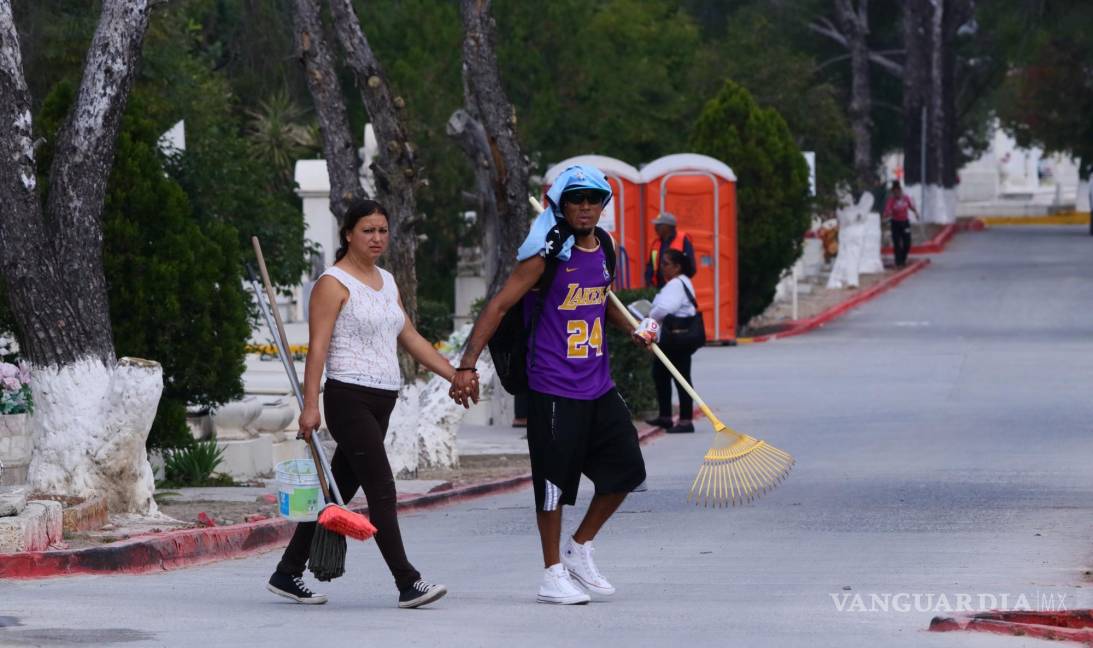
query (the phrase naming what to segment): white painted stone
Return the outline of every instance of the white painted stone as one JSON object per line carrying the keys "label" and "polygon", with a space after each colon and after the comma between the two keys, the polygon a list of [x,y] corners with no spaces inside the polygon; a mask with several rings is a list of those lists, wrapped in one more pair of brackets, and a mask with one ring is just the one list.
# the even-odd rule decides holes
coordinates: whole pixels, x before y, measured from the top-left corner
{"label": "white painted stone", "polygon": [[192,415],[188,414],[186,418],[186,423],[189,430],[194,439],[200,441],[212,438],[215,432],[215,428],[210,413],[198,415]]}
{"label": "white painted stone", "polygon": [[4,488],[0,488],[0,517],[6,517],[19,515],[26,508],[26,489],[21,487],[8,487]]}
{"label": "white painted stone", "polygon": [[45,500],[35,500],[27,503],[26,508],[17,516],[0,518],[0,553],[10,553],[45,550],[52,544],[61,541],[63,524],[62,509],[60,502]]}
{"label": "white painted stone", "polygon": [[153,498],[154,480],[145,445],[162,389],[162,369],[158,362],[133,358],[122,358],[111,368],[96,358],[87,358],[71,365],[35,367],[35,379],[32,384],[35,411],[30,420],[35,449],[28,471],[28,479],[33,491],[86,498],[98,495],[104,497],[111,512],[130,512],[145,515],[155,514],[158,510]]}
{"label": "white painted stone", "polygon": [[[458,451],[456,445],[456,433],[467,411],[448,397],[448,381],[435,375],[428,381],[419,381],[402,389],[392,415],[385,444],[393,472],[397,475],[414,474],[421,466],[449,467],[458,465]],[[495,373],[489,353],[485,351],[479,359],[478,366],[479,378],[482,385],[489,386],[493,380]],[[449,346],[454,349],[449,355],[449,360],[461,355],[462,344],[471,329],[469,324],[454,333],[449,339]]]}
{"label": "white painted stone", "polygon": [[27,414],[0,415],[0,463],[7,467],[26,466],[30,463],[32,451],[31,429]]}
{"label": "white painted stone", "polygon": [[847,287],[856,288],[859,284],[859,275],[866,230],[864,209],[872,208],[872,194],[865,193],[857,204],[853,203],[850,195],[842,194],[840,198],[843,206],[838,210],[839,232],[838,237],[839,247],[837,256],[827,283],[829,290]]}
{"label": "white painted stone", "polygon": [[260,434],[269,434],[275,443],[288,440],[296,434],[288,435],[286,429],[297,417],[297,410],[293,403],[294,399],[287,397],[264,396],[256,398],[262,406],[258,416],[251,422],[249,427]]}
{"label": "white painted stone", "polygon": [[817,276],[820,272],[824,264],[823,246],[822,241],[818,238],[806,238],[804,242],[801,268],[803,277],[807,278]]}
{"label": "white painted stone", "polygon": [[882,241],[881,218],[878,212],[870,212],[865,215],[862,253],[859,263],[859,274],[874,274],[884,272],[883,262],[881,256]]}
{"label": "white painted stone", "polygon": [[240,400],[227,403],[216,408],[210,415],[215,428],[215,437],[219,440],[243,440],[256,437],[258,433],[252,426],[262,412],[262,404],[258,399],[252,396],[247,396]]}
{"label": "white painted stone", "polygon": [[218,447],[224,450],[222,461],[216,472],[229,475],[235,480],[248,480],[260,477],[267,477],[272,474],[273,466],[273,442],[270,436],[262,435],[255,438],[242,440],[217,440]]}

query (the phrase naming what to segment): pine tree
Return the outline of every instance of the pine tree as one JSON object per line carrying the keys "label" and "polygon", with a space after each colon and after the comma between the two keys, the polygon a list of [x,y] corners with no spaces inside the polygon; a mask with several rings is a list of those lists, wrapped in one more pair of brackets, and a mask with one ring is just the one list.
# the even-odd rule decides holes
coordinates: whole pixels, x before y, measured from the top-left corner
{"label": "pine tree", "polygon": [[739,321],[745,323],[765,309],[773,299],[775,288],[782,274],[800,256],[803,238],[809,223],[808,168],[782,117],[773,109],[761,108],[743,87],[728,80],[717,95],[707,103],[693,129],[690,141],[691,150],[722,160],[733,169],[737,177],[739,268]]}

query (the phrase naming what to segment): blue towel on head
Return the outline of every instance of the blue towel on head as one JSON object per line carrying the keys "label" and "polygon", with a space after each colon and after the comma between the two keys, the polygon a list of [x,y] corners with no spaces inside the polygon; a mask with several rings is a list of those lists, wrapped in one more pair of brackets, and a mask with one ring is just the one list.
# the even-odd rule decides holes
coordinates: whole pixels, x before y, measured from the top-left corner
{"label": "blue towel on head", "polygon": [[581,189],[593,189],[606,192],[603,204],[606,206],[612,195],[611,187],[603,173],[594,167],[583,165],[573,165],[565,169],[554,182],[547,194],[548,203],[545,210],[535,219],[525,240],[518,249],[516,261],[522,261],[537,255],[554,256],[561,261],[568,261],[575,239],[571,234],[561,243],[561,249],[555,254],[553,237],[548,236],[563,218],[560,207],[561,196],[566,190]]}

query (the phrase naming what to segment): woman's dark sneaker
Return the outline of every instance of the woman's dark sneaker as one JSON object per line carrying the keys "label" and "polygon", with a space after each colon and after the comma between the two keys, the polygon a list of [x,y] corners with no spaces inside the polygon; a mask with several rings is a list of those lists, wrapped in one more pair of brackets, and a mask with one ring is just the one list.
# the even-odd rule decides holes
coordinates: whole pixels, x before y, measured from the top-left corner
{"label": "woman's dark sneaker", "polygon": [[683,422],[668,429],[667,431],[669,434],[682,433],[693,433],[695,430],[693,423],[689,422]]}
{"label": "woman's dark sneaker", "polygon": [[400,591],[398,606],[401,608],[414,608],[426,605],[435,601],[443,597],[447,592],[445,585],[427,583],[426,581],[420,579],[412,585]]}
{"label": "woman's dark sneaker", "polygon": [[663,428],[668,429],[673,427],[673,421],[671,418],[659,417],[657,418],[645,420],[645,423],[651,426]]}
{"label": "woman's dark sneaker", "polygon": [[298,603],[315,605],[327,603],[327,595],[315,593],[306,587],[300,575],[291,575],[278,572],[274,572],[267,585],[267,589],[273,593],[293,600]]}

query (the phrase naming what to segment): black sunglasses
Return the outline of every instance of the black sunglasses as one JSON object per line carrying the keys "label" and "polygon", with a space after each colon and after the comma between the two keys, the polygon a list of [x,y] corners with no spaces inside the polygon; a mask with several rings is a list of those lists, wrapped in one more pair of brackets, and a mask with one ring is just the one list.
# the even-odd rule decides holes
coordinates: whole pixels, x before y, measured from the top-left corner
{"label": "black sunglasses", "polygon": [[590,190],[575,190],[564,193],[562,197],[563,202],[568,202],[577,205],[587,203],[595,205],[602,204],[603,200],[605,196],[604,192],[588,189]]}

